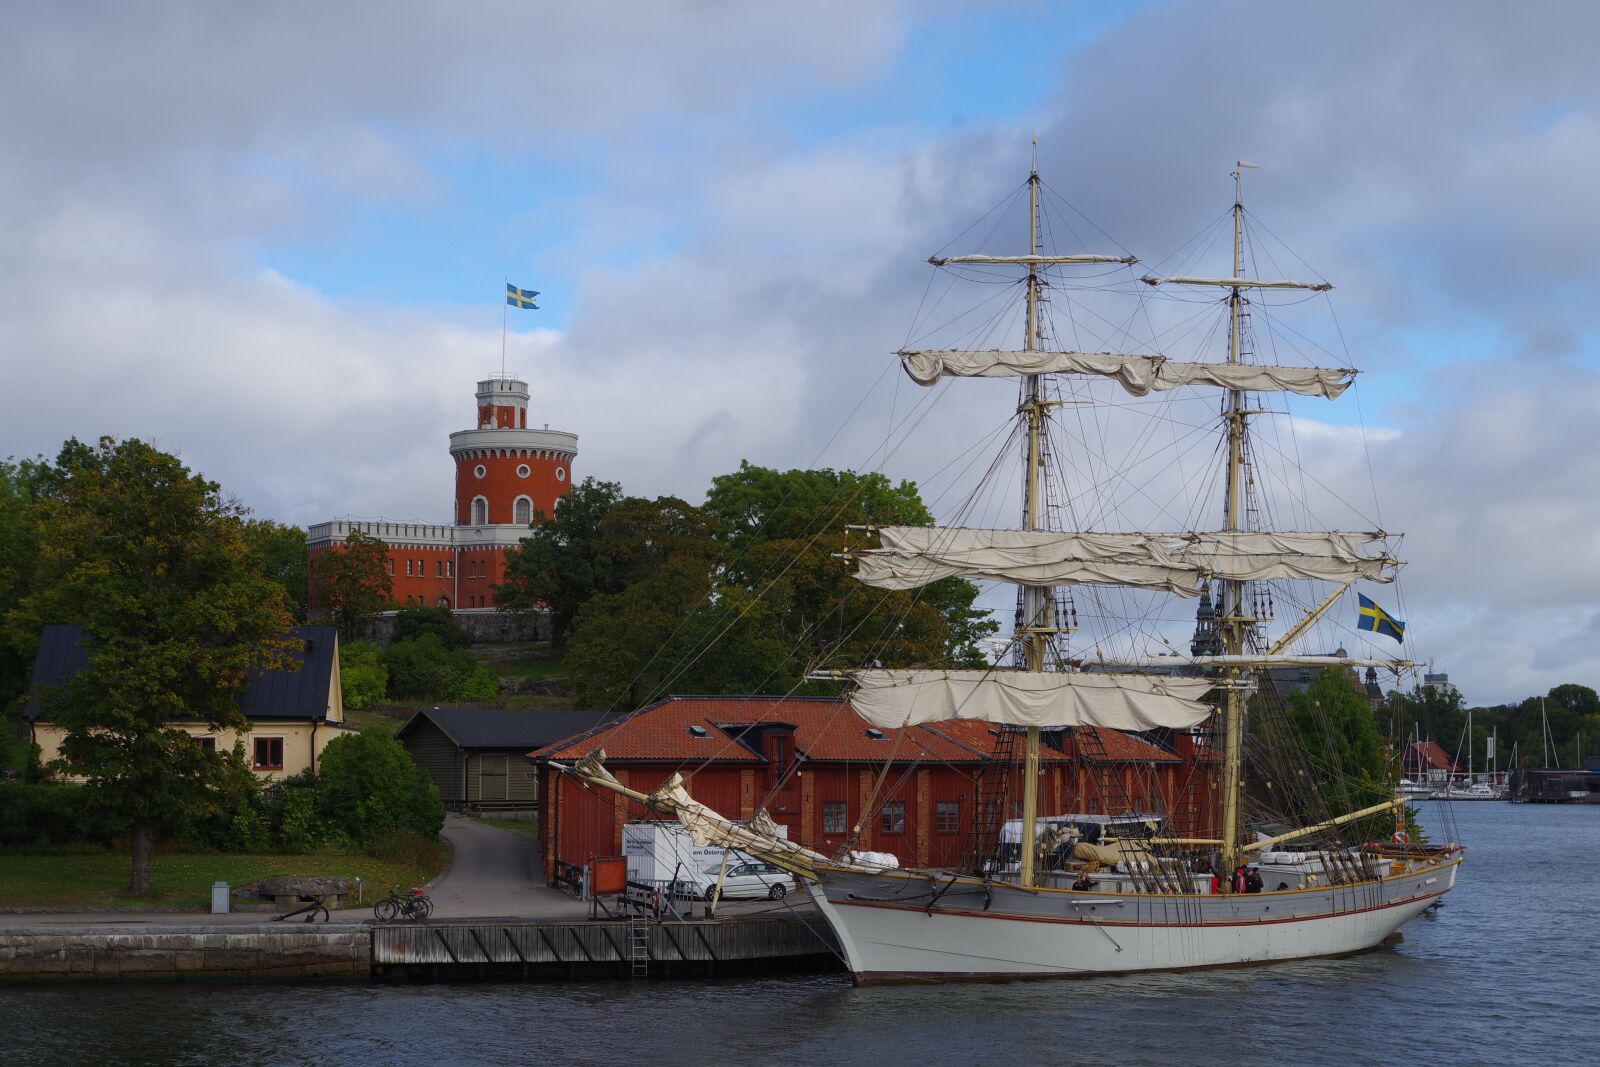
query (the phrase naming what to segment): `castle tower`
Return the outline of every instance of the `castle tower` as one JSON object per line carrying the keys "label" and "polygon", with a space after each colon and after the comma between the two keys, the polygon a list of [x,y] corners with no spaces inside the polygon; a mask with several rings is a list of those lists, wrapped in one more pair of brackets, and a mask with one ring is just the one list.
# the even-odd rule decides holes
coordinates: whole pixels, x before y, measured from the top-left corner
{"label": "castle tower", "polygon": [[[574,433],[527,428],[528,385],[522,380],[502,375],[477,382],[476,426],[450,434],[450,452],[455,464],[455,490],[450,524],[343,519],[313,525],[308,531],[308,556],[313,561],[322,552],[339,549],[353,531],[383,540],[388,548],[387,571],[395,604],[446,607],[468,617],[480,612],[490,622],[495,614],[494,588],[504,577],[505,552],[518,546],[536,516],[552,516],[557,500],[568,492],[571,482],[571,464],[578,450]],[[319,610],[314,589],[308,602],[312,610]],[[486,623],[473,633],[490,633],[492,628]]]}
{"label": "castle tower", "polygon": [[569,432],[527,428],[528,383],[512,378],[493,378],[477,382],[477,428],[450,434],[450,451],[456,467],[454,522],[457,526],[513,525],[526,528],[536,514],[553,515],[556,500],[569,490],[571,465],[577,451],[577,436]]}

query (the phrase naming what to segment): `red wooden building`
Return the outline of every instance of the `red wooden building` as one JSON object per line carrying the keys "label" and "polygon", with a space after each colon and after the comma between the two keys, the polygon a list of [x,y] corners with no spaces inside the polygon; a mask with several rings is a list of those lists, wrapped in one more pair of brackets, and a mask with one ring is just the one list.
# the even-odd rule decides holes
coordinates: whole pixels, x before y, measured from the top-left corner
{"label": "red wooden building", "polygon": [[[543,766],[551,761],[569,763],[602,748],[607,769],[624,785],[648,794],[677,771],[693,797],[726,817],[746,819],[760,806],[789,831],[789,838],[828,855],[838,850],[861,822],[854,848],[896,853],[903,863],[921,866],[955,865],[968,845],[975,801],[987,775],[1019,773],[1011,760],[989,759],[1004,742],[1000,729],[984,722],[955,721],[884,731],[868,725],[840,698],[721,696],[672,697],[528,755],[540,767],[541,847],[546,878],[554,880],[558,862],[580,866],[594,856],[620,856],[623,823],[657,816],[638,805]],[[1214,822],[1215,762],[1186,735],[1175,735],[1165,747],[1120,732],[1084,729],[1077,738],[1069,731],[1048,731],[1042,758],[1040,814],[1170,812],[1176,832],[1191,835]],[[1021,796],[1013,781],[1007,797]]]}

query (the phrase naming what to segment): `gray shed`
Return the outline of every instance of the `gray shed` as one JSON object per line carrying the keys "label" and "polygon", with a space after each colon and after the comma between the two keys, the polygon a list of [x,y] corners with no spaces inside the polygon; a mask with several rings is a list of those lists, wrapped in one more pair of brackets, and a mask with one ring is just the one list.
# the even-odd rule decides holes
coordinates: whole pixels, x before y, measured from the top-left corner
{"label": "gray shed", "polygon": [[494,811],[533,810],[538,804],[536,769],[523,758],[529,752],[590,729],[612,717],[598,712],[465,708],[435,708],[418,710],[395,735],[418,765],[436,784],[446,808],[453,810]]}

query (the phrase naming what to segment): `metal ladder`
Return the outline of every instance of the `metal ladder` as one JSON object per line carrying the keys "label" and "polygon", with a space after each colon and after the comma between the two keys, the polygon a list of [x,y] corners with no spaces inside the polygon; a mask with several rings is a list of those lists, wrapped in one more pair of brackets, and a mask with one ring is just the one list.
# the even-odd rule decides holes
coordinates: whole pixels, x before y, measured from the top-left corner
{"label": "metal ladder", "polygon": [[640,920],[637,915],[630,913],[628,917],[627,936],[627,943],[632,978],[648,978],[650,960],[649,951],[649,923]]}

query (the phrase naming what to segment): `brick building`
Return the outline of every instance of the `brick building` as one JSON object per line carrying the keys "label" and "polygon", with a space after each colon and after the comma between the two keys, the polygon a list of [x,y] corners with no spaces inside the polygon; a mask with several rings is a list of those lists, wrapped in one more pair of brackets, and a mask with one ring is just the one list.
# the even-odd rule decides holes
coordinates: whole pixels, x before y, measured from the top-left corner
{"label": "brick building", "polygon": [[[1008,797],[1019,797],[1016,764],[1004,755],[1001,730],[987,723],[963,720],[911,727],[903,731],[872,728],[841,698],[674,696],[529,754],[540,768],[541,854],[547,879],[554,879],[559,863],[582,865],[594,856],[620,856],[623,823],[656,816],[640,806],[543,767],[551,761],[567,764],[603,748],[607,769],[629,788],[651,793],[675,771],[683,775],[691,796],[727,817],[744,819],[763,806],[791,839],[828,855],[844,844],[858,819],[863,824],[855,848],[894,852],[907,865],[957,865],[970,842],[974,805],[987,775],[1012,775]],[[1165,746],[1114,731],[1046,731],[1042,755],[1040,814],[1170,812],[1174,831],[1192,835],[1215,821],[1216,762],[1186,734],[1171,735]]]}
{"label": "brick building", "polygon": [[[518,544],[536,514],[552,515],[557,500],[569,490],[578,437],[571,432],[528,428],[528,383],[505,376],[477,382],[476,428],[451,433],[449,449],[456,471],[451,524],[340,520],[314,524],[308,531],[308,555],[312,558],[341,544],[355,531],[383,540],[389,547],[387,564],[396,603],[444,607],[460,610],[494,609],[493,586],[503,578],[504,553]],[[313,590],[310,608],[317,609]]]}

